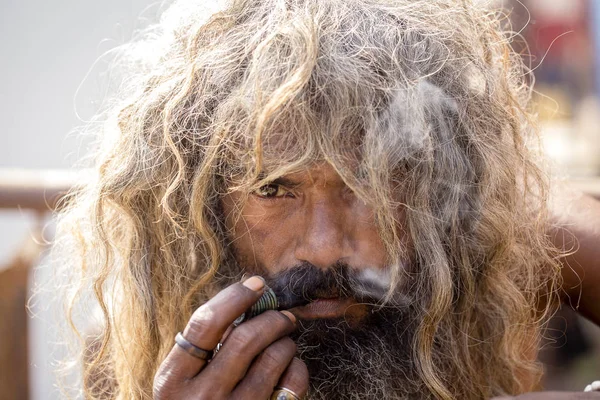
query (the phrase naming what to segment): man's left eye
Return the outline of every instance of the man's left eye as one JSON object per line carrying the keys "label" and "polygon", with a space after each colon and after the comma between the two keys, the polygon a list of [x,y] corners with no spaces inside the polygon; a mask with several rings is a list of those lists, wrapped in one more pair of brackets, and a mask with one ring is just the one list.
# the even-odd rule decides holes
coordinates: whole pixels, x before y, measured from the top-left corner
{"label": "man's left eye", "polygon": [[285,195],[289,193],[283,186],[277,184],[268,184],[262,186],[252,193],[256,195],[263,198],[274,198],[287,196]]}

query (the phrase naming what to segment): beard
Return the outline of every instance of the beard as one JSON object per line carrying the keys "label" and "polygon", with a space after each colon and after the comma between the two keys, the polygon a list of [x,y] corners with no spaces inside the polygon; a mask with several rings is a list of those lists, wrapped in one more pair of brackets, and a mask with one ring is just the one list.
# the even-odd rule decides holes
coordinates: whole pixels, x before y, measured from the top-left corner
{"label": "beard", "polygon": [[404,295],[398,294],[384,304],[380,303],[388,290],[382,290],[384,285],[370,278],[366,280],[364,274],[340,263],[326,270],[304,263],[266,280],[268,284],[286,302],[294,303],[294,298],[300,297],[307,301],[332,295],[355,298],[359,304],[366,304],[367,311],[359,320],[344,317],[332,319],[299,320],[299,329],[290,336],[298,344],[298,356],[308,366],[310,387],[307,399],[319,400],[332,399],[413,399],[421,397],[412,351],[412,342],[418,318],[416,310],[412,309],[412,302]]}
{"label": "beard", "polygon": [[370,315],[357,327],[352,327],[344,319],[301,321],[299,330],[292,335],[298,346],[299,356],[307,365],[310,378],[310,389],[307,398],[316,400],[335,399],[415,399],[417,391],[416,376],[412,359],[411,334],[414,330],[404,320],[388,310],[387,312],[379,311]]}
{"label": "beard", "polygon": [[230,272],[224,276],[223,285],[239,281],[243,271],[245,276],[256,273],[264,277],[268,286],[275,292],[283,309],[306,303],[321,297],[328,297],[334,294],[343,298],[353,298],[368,309],[360,319],[344,317],[332,319],[298,320],[298,329],[290,335],[298,347],[298,357],[306,364],[309,374],[309,391],[304,400],[326,400],[335,399],[354,400],[387,399],[392,400],[429,398],[417,371],[413,353],[413,341],[416,329],[422,317],[416,297],[408,294],[409,281],[394,290],[393,295],[388,298],[389,281],[386,276],[369,269],[354,269],[340,262],[324,270],[306,262],[286,269],[282,272],[269,276],[265,268],[243,268],[244,264],[233,252],[226,262]]}

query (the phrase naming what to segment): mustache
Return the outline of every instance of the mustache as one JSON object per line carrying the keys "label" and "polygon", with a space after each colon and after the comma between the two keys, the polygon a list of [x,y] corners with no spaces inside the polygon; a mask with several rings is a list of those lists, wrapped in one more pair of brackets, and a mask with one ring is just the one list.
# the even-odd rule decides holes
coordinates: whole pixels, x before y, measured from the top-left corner
{"label": "mustache", "polygon": [[339,262],[326,269],[319,268],[308,262],[304,262],[265,279],[268,285],[274,292],[279,302],[279,309],[286,309],[307,304],[319,298],[353,298],[359,302],[379,304],[383,301],[390,287],[388,273],[370,268],[352,268],[343,262]]}

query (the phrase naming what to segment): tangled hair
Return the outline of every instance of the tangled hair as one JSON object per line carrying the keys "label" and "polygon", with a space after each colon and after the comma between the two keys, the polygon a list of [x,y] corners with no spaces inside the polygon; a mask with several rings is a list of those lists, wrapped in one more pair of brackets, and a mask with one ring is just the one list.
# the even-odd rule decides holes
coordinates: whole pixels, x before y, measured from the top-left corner
{"label": "tangled hair", "polygon": [[[409,253],[400,239],[407,234],[412,244],[411,253],[420,270],[411,272],[420,322],[415,330],[412,351],[424,399],[480,399],[529,391],[539,380],[540,368],[534,360],[541,329],[554,303],[559,270],[555,252],[546,235],[546,177],[537,161],[536,136],[527,107],[529,97],[528,70],[510,48],[511,34],[504,31],[500,13],[490,12],[468,0],[231,0],[225,4],[183,0],[175,2],[138,40],[124,46],[117,66],[124,76],[119,94],[104,111],[97,129],[99,144],[94,161],[94,177],[71,196],[59,220],[56,253],[61,256],[58,275],[71,326],[79,333],[85,395],[90,398],[151,399],[154,374],[194,310],[240,271],[226,270],[230,244],[219,206],[222,196],[236,189],[247,193],[273,179],[318,162],[329,162],[359,198],[371,205],[392,266]],[[101,332],[93,342],[85,325],[96,306],[100,311]],[[391,293],[407,272],[393,266]]]}

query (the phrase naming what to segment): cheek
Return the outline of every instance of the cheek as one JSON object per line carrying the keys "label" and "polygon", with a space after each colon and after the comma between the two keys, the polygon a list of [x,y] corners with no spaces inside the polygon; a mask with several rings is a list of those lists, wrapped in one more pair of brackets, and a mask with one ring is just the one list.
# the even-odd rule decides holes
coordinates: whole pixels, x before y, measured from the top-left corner
{"label": "cheek", "polygon": [[243,267],[262,272],[268,272],[273,269],[273,265],[278,265],[282,256],[282,249],[289,248],[289,230],[284,229],[286,225],[284,220],[286,216],[280,215],[274,211],[262,206],[255,200],[249,199],[243,207],[233,212],[227,212],[234,209],[232,199],[225,199],[222,206],[226,212],[226,225],[231,245],[238,261]]}
{"label": "cheek", "polygon": [[372,209],[363,204],[353,207],[353,213],[356,217],[356,223],[354,229],[355,244],[354,246],[356,254],[360,257],[361,261],[369,265],[383,267],[387,261],[387,252],[384,244],[381,238],[376,220],[376,217]]}
{"label": "cheek", "polygon": [[[356,251],[366,261],[373,262],[377,265],[387,265],[391,262],[388,256],[388,250],[383,242],[376,216],[373,210],[368,206],[362,203],[354,207],[354,212],[357,217],[357,223],[354,229],[355,235],[358,239],[356,242]],[[396,246],[396,250],[400,252],[400,257],[406,264],[411,257],[412,251],[411,239],[406,224],[406,214],[404,209],[399,209],[394,216],[396,222],[396,226],[399,242]]]}

